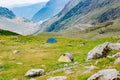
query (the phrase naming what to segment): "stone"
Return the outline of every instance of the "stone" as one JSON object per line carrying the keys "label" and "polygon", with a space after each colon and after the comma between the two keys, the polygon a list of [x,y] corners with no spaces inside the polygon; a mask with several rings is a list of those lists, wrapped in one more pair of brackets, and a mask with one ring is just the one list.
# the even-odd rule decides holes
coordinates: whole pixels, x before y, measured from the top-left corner
{"label": "stone", "polygon": [[86,80],[120,80],[120,76],[119,72],[115,69],[105,69],[107,70],[102,70],[96,73]]}
{"label": "stone", "polygon": [[74,73],[69,69],[68,69],[64,71],[66,75],[67,74],[68,75]]}
{"label": "stone", "polygon": [[115,58],[120,58],[120,52],[117,53],[111,57]]}
{"label": "stone", "polygon": [[55,76],[57,77],[52,77],[46,80],[66,80],[68,78],[65,76]]}
{"label": "stone", "polygon": [[72,47],[72,44],[68,44],[66,45]]}
{"label": "stone", "polygon": [[19,50],[15,50],[14,49],[13,54],[16,54],[20,52]]}
{"label": "stone", "polygon": [[30,80],[37,80],[35,78],[31,78]]}
{"label": "stone", "polygon": [[116,64],[120,63],[120,57],[116,59],[114,63],[115,64]]}
{"label": "stone", "polygon": [[107,57],[107,56],[111,50],[109,50],[111,49],[107,46],[111,43],[107,42],[103,44],[97,46],[89,52],[87,57],[86,61],[88,61],[92,59],[97,59],[105,57]]}
{"label": "stone", "polygon": [[110,43],[108,46],[110,49],[115,50],[120,50],[120,43]]}
{"label": "stone", "polygon": [[17,62],[16,64],[20,65],[24,64],[22,62]]}
{"label": "stone", "polygon": [[87,69],[84,73],[85,74],[87,74],[96,69],[98,67],[91,65],[93,66],[85,66],[86,70]]}
{"label": "stone", "polygon": [[62,55],[61,55],[59,59],[57,60],[60,62],[69,62],[67,63],[72,62],[74,61],[74,58],[72,54],[70,53],[66,53]]}
{"label": "stone", "polygon": [[0,67],[0,72],[4,70],[4,68],[2,67]]}
{"label": "stone", "polygon": [[19,80],[15,78],[14,78],[11,80]]}
{"label": "stone", "polygon": [[32,77],[36,76],[40,76],[44,74],[44,69],[32,69],[28,71],[27,71],[25,75],[25,76],[30,77],[31,77],[34,76]]}

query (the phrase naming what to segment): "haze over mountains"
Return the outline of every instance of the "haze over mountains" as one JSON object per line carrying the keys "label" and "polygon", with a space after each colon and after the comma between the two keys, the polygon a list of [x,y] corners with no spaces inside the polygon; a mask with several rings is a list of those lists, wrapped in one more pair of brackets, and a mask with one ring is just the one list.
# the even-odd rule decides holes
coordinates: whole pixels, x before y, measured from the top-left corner
{"label": "haze over mountains", "polygon": [[29,22],[29,21],[23,18],[17,17],[16,17],[14,13],[8,9],[3,7],[0,7],[0,29],[5,30],[12,31],[10,32],[15,32],[22,35],[31,35],[35,33],[39,30],[39,28],[36,23]]}
{"label": "haze over mountains", "polygon": [[55,15],[61,11],[68,2],[70,0],[50,0],[46,5],[46,6],[41,9],[33,16],[32,21],[37,22],[41,20],[44,20],[49,18]]}
{"label": "haze over mountains", "polygon": [[16,7],[11,8],[11,10],[17,15],[15,16],[22,17],[26,18],[30,20],[31,20],[34,14],[40,10],[41,8],[45,6],[46,2],[40,2],[42,3],[38,3],[26,6]]}

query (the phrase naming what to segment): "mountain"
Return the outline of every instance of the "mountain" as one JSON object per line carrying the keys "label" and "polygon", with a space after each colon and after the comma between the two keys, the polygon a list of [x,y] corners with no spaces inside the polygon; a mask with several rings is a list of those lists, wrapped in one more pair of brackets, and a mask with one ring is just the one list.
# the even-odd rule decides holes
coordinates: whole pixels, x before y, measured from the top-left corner
{"label": "mountain", "polygon": [[14,13],[8,9],[4,7],[0,7],[0,17],[6,17],[11,19],[16,17]]}
{"label": "mountain", "polygon": [[[76,4],[72,4],[75,6],[69,7],[69,5],[73,3],[73,0],[71,0],[64,8],[62,11],[52,18],[46,21],[39,26],[41,27],[40,31],[49,31],[47,32],[53,31],[70,30],[74,29],[78,30],[79,29],[85,29],[89,27],[93,26],[106,21],[115,19],[119,17],[120,15],[120,0],[98,0],[100,1],[96,0],[75,0],[76,2]],[[49,21],[52,20],[54,21]],[[66,11],[67,10],[69,11]]]}
{"label": "mountain", "polygon": [[59,0],[61,1],[57,0],[50,0],[46,5],[46,6],[41,9],[33,16],[32,21],[37,22],[41,20],[44,20],[49,18],[55,15],[61,11],[64,7],[66,3],[68,3],[69,0]]}
{"label": "mountain", "polygon": [[[13,32],[23,35],[31,35],[35,33],[39,30],[39,26],[38,28],[37,23],[33,23],[24,18],[16,17],[13,12],[6,8],[0,7],[0,29],[1,33],[5,33],[5,32],[9,33],[12,32],[15,33]],[[9,30],[10,32],[8,32]]]}
{"label": "mountain", "polygon": [[20,7],[14,7],[10,9],[17,15],[15,16],[17,16],[26,18],[30,20],[31,20],[31,19],[35,13],[39,11],[39,9],[41,9],[44,5],[45,7],[46,2],[40,2],[42,3],[38,3],[26,6],[20,6],[22,7],[18,6]]}

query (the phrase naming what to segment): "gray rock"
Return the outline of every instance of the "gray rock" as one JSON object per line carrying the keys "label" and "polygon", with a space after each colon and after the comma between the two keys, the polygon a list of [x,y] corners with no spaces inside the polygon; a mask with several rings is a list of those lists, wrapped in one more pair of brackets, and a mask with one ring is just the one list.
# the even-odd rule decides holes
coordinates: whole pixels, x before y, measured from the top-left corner
{"label": "gray rock", "polygon": [[52,77],[46,80],[66,80],[68,78],[65,76],[55,76],[57,77]]}
{"label": "gray rock", "polygon": [[86,70],[87,69],[84,73],[85,74],[87,74],[96,69],[98,67],[91,65],[93,66],[85,66]]}
{"label": "gray rock", "polygon": [[39,76],[43,74],[44,73],[44,69],[32,69],[28,71],[25,75],[25,76],[30,77],[35,76]]}
{"label": "gray rock", "polygon": [[37,80],[35,78],[31,78],[30,80]]}
{"label": "gray rock", "polygon": [[120,63],[120,57],[116,59],[114,63],[115,64],[116,64]]}
{"label": "gray rock", "polygon": [[20,52],[19,50],[15,50],[14,49],[13,54],[16,54]]}
{"label": "gray rock", "polygon": [[120,80],[119,76],[120,78],[120,76],[119,72],[115,69],[108,69],[106,70],[102,70],[93,75],[89,78],[86,80]]}
{"label": "gray rock", "polygon": [[97,46],[89,52],[87,57],[86,61],[88,61],[92,59],[96,59],[100,58],[107,57],[108,53],[109,51],[110,53],[110,48],[107,46],[111,43],[107,42],[103,44]]}
{"label": "gray rock", "polygon": [[120,50],[120,43],[110,43],[108,46],[110,49],[115,50]]}
{"label": "gray rock", "polygon": [[115,58],[120,58],[120,52],[117,53],[111,57]]}

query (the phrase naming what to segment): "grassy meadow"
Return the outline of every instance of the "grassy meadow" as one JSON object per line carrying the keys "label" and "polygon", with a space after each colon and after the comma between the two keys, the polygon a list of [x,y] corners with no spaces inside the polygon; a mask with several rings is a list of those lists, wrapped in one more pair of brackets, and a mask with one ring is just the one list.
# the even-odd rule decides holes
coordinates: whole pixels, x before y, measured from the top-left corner
{"label": "grassy meadow", "polygon": [[[88,63],[85,62],[85,60],[89,51],[99,44],[106,42],[106,41],[111,42],[117,42],[120,38],[116,38],[110,37],[111,38],[106,38],[91,40],[76,38],[62,38],[56,37],[56,38],[58,42],[54,44],[47,44],[46,41],[49,37],[31,36],[22,36],[18,35],[12,36],[7,36],[3,35],[5,36],[0,36],[0,67],[5,69],[2,71],[0,71],[0,80],[10,80],[14,79],[21,80],[28,80],[32,78],[30,77],[26,77],[24,76],[26,72],[30,69],[35,68],[40,68],[44,69],[46,73],[50,73],[48,72],[56,70],[66,67],[63,65],[68,64],[70,67],[72,63],[64,63],[58,62],[58,58],[63,54],[67,52],[72,53],[75,59],[74,62],[78,62],[77,66],[76,67],[72,69],[73,74],[65,74],[65,72],[63,71],[56,72],[51,74],[46,74],[41,77],[39,76],[34,78],[37,80],[46,80],[51,76],[66,76],[68,77],[67,80],[85,80],[94,73],[102,69],[106,69],[110,67],[111,65],[114,69],[115,68],[120,71],[120,64],[116,65],[113,65],[114,61],[114,59],[105,58],[97,60],[94,60]],[[92,72],[91,72],[88,74],[84,74],[82,73],[86,71],[85,66],[91,66],[89,65],[94,65],[98,67],[97,69]],[[113,51],[109,54],[111,55],[114,54],[119,51]],[[19,52],[15,54],[12,52],[15,50],[19,50]],[[83,43],[87,44],[84,46],[82,46]],[[73,46],[68,46],[68,44],[70,44]],[[96,61],[98,61],[97,65],[96,62]]]}

